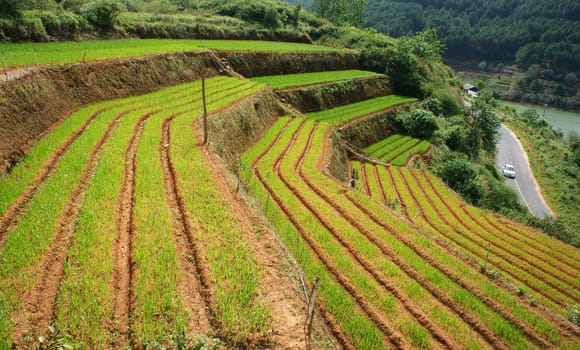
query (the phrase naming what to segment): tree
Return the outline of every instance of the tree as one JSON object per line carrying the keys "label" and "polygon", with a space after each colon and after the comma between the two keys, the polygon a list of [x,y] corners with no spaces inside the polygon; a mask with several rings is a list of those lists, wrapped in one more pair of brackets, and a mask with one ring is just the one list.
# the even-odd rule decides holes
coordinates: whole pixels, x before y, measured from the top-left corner
{"label": "tree", "polygon": [[453,157],[433,166],[434,173],[453,189],[461,194],[467,202],[478,204],[482,199],[484,194],[483,189],[479,182],[479,175],[477,167],[465,159],[458,157]]}
{"label": "tree", "polygon": [[481,145],[481,148],[489,152],[495,152],[498,132],[500,124],[496,115],[494,112],[492,103],[486,101],[485,96],[480,96],[479,98],[474,100],[470,108],[468,109],[466,117],[467,126],[472,133],[473,138],[471,141]]}
{"label": "tree", "polygon": [[348,25],[360,27],[365,23],[364,15],[366,6],[366,0],[314,0],[312,6],[314,12],[338,25]]}
{"label": "tree", "polygon": [[124,7],[121,3],[114,0],[97,0],[87,4],[81,8],[81,13],[86,20],[98,29],[104,32],[109,31],[113,29],[121,12],[123,11]]}
{"label": "tree", "polygon": [[398,124],[410,135],[414,137],[429,139],[438,128],[435,116],[431,111],[420,108],[416,108],[411,111],[412,112],[399,114],[396,119]]}

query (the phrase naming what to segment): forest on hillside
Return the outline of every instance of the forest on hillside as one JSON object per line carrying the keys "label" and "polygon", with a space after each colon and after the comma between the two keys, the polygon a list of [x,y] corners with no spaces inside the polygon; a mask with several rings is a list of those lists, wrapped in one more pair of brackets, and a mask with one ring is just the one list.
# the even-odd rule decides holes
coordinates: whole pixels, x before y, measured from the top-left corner
{"label": "forest on hillside", "polygon": [[[394,37],[410,36],[427,29],[435,29],[440,40],[445,46],[444,57],[450,60],[475,62],[475,68],[488,75],[495,73],[501,78],[502,70],[516,63],[520,75],[501,84],[512,86],[495,91],[506,99],[538,104],[543,104],[576,110],[580,109],[580,99],[578,86],[580,75],[580,3],[576,0],[565,0],[554,2],[534,0],[366,0],[363,23],[366,27]],[[326,0],[287,0],[292,3],[302,5],[325,17],[318,9]]]}

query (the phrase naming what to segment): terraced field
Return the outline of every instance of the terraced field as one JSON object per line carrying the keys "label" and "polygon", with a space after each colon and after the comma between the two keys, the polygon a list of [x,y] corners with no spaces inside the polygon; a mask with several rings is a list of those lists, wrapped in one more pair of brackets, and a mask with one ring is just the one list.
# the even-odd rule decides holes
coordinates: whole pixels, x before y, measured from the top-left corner
{"label": "terraced field", "polygon": [[416,154],[423,153],[429,149],[430,145],[428,141],[416,139],[409,136],[405,136],[398,134],[394,134],[387,138],[364,149],[365,153],[372,157],[396,166],[402,166],[406,164],[410,157]]}
{"label": "terraced field", "polygon": [[[246,179],[250,189],[260,201],[261,207],[309,276],[320,275],[324,286],[319,293],[322,313],[344,347],[361,349],[402,348],[495,348],[503,349],[570,348],[578,346],[578,328],[558,321],[559,317],[548,310],[535,306],[522,295],[480,272],[479,268],[471,264],[447,241],[433,237],[383,204],[324,175],[321,170],[328,157],[330,125],[301,119],[282,118],[270,131],[242,160],[247,170]],[[518,234],[502,229],[509,221],[480,213],[455,201],[458,208],[449,220],[464,235],[477,235],[459,226],[469,219],[494,230],[495,238],[512,244],[506,249],[495,240],[486,269],[499,269],[507,266],[504,259],[514,264],[511,268],[523,274],[532,274],[538,281],[517,280],[537,293],[537,301],[553,307],[566,302],[577,302],[579,254],[575,249],[511,222],[508,227],[518,227]],[[434,193],[442,190],[429,175],[425,175]],[[534,283],[559,286],[548,290],[533,289]],[[408,218],[418,220],[413,210],[404,206]],[[400,169],[401,174],[408,172],[419,178],[416,171]],[[419,190],[405,190],[409,197]],[[530,246],[518,243],[524,239]],[[460,222],[455,215],[466,218]]]}
{"label": "terraced field", "polygon": [[[197,81],[142,96],[100,103],[80,110],[34,147],[27,158],[0,180],[0,315],[0,348],[23,347],[34,345],[39,335],[48,336],[49,324],[64,332],[68,344],[86,348],[114,348],[139,347],[143,344],[165,344],[183,333],[189,336],[214,335],[240,346],[256,345],[272,338],[271,332],[274,325],[291,336],[302,324],[288,316],[295,312],[288,301],[271,299],[288,293],[288,287],[278,294],[264,293],[265,283],[274,284],[267,289],[271,292],[285,285],[270,272],[263,278],[264,266],[276,266],[276,256],[265,262],[268,255],[255,236],[262,228],[252,223],[217,177],[208,152],[200,144],[191,124],[201,116],[201,83]],[[263,85],[232,78],[219,77],[207,80],[208,110],[213,111],[262,91]]]}
{"label": "terraced field", "polygon": [[124,40],[106,40],[39,43],[20,43],[0,44],[3,57],[3,62],[7,67],[40,64],[60,64],[94,60],[158,54],[165,53],[209,50],[233,50],[266,51],[342,51],[334,48],[316,45],[295,43],[242,40],[224,40],[144,39],[133,40],[128,39]]}
{"label": "terraced field", "polygon": [[[77,347],[100,349],[175,346],[186,337],[215,336],[227,342],[227,348],[306,348],[304,304],[294,285],[281,273],[289,268],[264,224],[229,184],[215,155],[202,145],[195,126],[202,112],[201,81],[135,97],[95,104],[77,111],[40,142],[0,182],[0,348],[35,347],[39,335],[47,336],[49,324],[64,334],[65,340]],[[568,305],[580,303],[580,251],[529,228],[464,204],[437,178],[423,171],[350,162],[360,175],[354,190],[323,172],[331,156],[331,133],[340,126],[416,100],[392,94],[294,118],[280,117],[261,140],[241,156],[237,165],[245,186],[285,247],[298,262],[308,289],[315,276],[321,277],[316,308],[333,340],[320,339],[314,348],[323,349],[335,341],[345,349],[580,349],[580,329],[562,318]],[[264,83],[217,76],[207,80],[208,112],[215,113],[265,91]],[[409,155],[430,145],[397,134],[364,150],[369,154],[391,164],[405,164]],[[286,75],[281,84],[266,76],[265,82],[293,87],[349,79],[357,72]]]}
{"label": "terraced field", "polygon": [[274,89],[284,89],[296,87],[301,87],[318,84],[334,82],[347,80],[368,78],[372,77],[381,76],[381,74],[367,71],[355,70],[347,70],[345,71],[330,71],[307,73],[292,74],[271,76],[254,77],[250,80],[260,83],[263,83],[269,85]]}
{"label": "terraced field", "polygon": [[317,121],[322,121],[334,125],[342,125],[357,119],[365,118],[372,114],[389,109],[395,106],[416,101],[418,99],[395,95],[388,95],[385,96],[358,102],[335,108],[325,110],[319,112],[307,113],[306,118]]}

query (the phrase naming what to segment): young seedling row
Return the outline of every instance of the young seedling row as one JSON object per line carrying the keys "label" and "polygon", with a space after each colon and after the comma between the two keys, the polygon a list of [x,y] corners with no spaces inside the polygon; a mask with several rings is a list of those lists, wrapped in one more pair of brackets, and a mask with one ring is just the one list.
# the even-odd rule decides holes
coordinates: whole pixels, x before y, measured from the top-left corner
{"label": "young seedling row", "polygon": [[395,134],[384,140],[365,148],[365,152],[372,157],[396,166],[402,166],[406,164],[410,157],[416,154],[426,152],[429,148],[429,142],[413,138],[409,136],[404,136],[397,134]]}
{"label": "young seedling row", "polygon": [[[416,346],[457,348],[474,347],[514,348],[567,346],[575,339],[568,329],[555,326],[545,319],[545,315],[514,293],[482,276],[477,268],[464,263],[458,255],[451,255],[442,247],[431,242],[422,232],[386,207],[352,190],[324,175],[316,165],[320,159],[329,126],[297,119],[281,121],[266,138],[267,142],[260,143],[244,158],[248,168],[253,170],[257,180],[248,175],[249,184],[276,226],[289,230],[287,219],[292,225],[295,233],[286,235],[286,244],[299,257],[305,257],[305,249],[310,252],[308,263],[323,271],[333,295],[329,295],[325,287],[321,292],[321,302],[331,309],[336,305],[356,303],[357,317],[365,316],[376,328],[358,328],[356,335],[349,326],[350,317],[342,318],[344,311],[336,311],[333,320],[341,326],[349,343],[363,349],[365,344],[371,344],[378,328],[387,339],[383,346],[396,347]],[[362,275],[365,284],[359,283]]]}
{"label": "young seedling row", "polygon": [[293,74],[270,76],[255,77],[250,80],[269,85],[275,90],[308,86],[318,84],[357,79],[361,79],[373,77],[382,76],[381,74],[367,71],[355,70],[347,70],[343,71],[328,71],[308,73]]}
{"label": "young seedling row", "polygon": [[395,106],[413,102],[417,99],[396,95],[389,95],[362,101],[339,107],[325,110],[319,112],[307,113],[306,118],[317,121],[323,121],[330,124],[337,125],[341,125],[357,119],[368,117],[370,115],[387,110]]}
{"label": "young seedling row", "polygon": [[[256,345],[271,338],[272,316],[262,292],[261,264],[247,241],[253,234],[248,224],[240,224],[244,219],[230,207],[212,178],[207,158],[202,156],[198,137],[192,126],[202,113],[201,85],[200,81],[137,97],[101,103],[78,111],[32,150],[29,157],[1,180],[3,192],[10,183],[16,188],[2,197],[0,269],[2,297],[0,303],[0,347],[32,346],[38,342],[39,336],[50,337],[49,326],[56,328],[70,344],[92,348],[120,348],[145,344],[166,344],[181,337],[217,336],[237,346]],[[212,112],[259,92],[262,85],[236,79],[219,77],[207,80],[208,111]]]}

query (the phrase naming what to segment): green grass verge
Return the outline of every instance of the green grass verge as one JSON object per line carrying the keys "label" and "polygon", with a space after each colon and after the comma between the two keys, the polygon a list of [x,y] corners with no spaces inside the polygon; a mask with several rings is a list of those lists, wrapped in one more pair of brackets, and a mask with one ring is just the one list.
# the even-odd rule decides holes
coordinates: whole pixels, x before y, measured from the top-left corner
{"label": "green grass verge", "polygon": [[407,97],[396,95],[389,95],[381,97],[358,102],[351,104],[339,107],[318,112],[310,113],[306,114],[307,118],[318,121],[323,121],[335,125],[339,125],[361,116],[384,110],[393,106],[405,103],[413,102],[417,100],[416,98]]}
{"label": "green grass verge", "polygon": [[361,78],[365,78],[377,76],[382,76],[382,74],[367,71],[355,70],[347,70],[343,71],[331,71],[284,75],[270,76],[264,76],[251,78],[251,80],[269,85],[275,89],[282,89],[292,87],[297,87],[323,83]]}
{"label": "green grass verge", "polygon": [[149,55],[176,52],[199,51],[207,49],[223,51],[239,50],[244,51],[342,51],[338,49],[317,45],[283,42],[236,40],[200,40],[178,39],[125,39],[121,40],[106,40],[67,42],[37,43],[0,44],[0,50],[6,67],[40,64],[61,64],[85,61]]}

